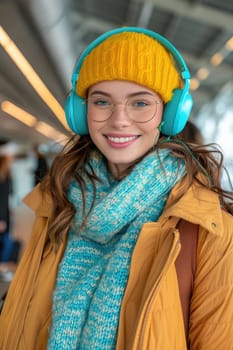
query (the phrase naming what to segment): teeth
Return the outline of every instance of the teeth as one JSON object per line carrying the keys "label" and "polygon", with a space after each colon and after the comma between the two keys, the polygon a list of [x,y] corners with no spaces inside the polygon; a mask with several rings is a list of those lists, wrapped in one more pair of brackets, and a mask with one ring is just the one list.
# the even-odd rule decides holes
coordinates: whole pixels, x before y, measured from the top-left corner
{"label": "teeth", "polygon": [[130,137],[108,137],[109,140],[116,143],[123,143],[127,142],[132,141],[137,138],[135,137],[137,136],[134,136]]}

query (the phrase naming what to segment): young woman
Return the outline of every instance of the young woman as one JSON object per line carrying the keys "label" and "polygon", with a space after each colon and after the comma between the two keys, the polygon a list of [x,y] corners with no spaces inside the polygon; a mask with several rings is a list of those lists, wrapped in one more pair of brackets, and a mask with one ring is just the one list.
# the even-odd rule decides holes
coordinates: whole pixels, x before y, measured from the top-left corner
{"label": "young woman", "polygon": [[56,158],[45,180],[24,200],[37,214],[30,242],[10,287],[0,320],[0,346],[1,350],[73,349],[88,350],[92,349],[143,350],[219,350],[232,349],[233,312],[233,194],[221,189],[222,155],[217,149],[185,142],[175,136],[184,128],[190,113],[192,101],[189,91],[189,72],[179,52],[164,38],[149,30],[128,27],[117,29],[104,34],[91,44],[80,57],[72,78],[73,86],[66,105],[66,114],[69,125],[75,134],[63,151]]}

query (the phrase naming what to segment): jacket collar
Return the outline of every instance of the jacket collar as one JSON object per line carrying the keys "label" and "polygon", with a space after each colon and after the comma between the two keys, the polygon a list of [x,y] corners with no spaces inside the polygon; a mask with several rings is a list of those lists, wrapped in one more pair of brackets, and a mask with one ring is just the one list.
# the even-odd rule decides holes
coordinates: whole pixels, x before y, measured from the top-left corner
{"label": "jacket collar", "polygon": [[192,185],[184,195],[177,201],[176,200],[178,193],[182,186],[184,182],[180,182],[172,190],[167,202],[164,212],[162,216],[167,217],[174,216],[199,225],[201,226],[213,234],[221,236],[223,233],[223,222],[222,211],[219,199],[217,194],[200,185],[196,183]]}
{"label": "jacket collar", "polygon": [[47,193],[42,193],[40,186],[40,184],[38,184],[25,198],[24,196],[23,202],[36,213],[37,216],[48,217],[52,214],[53,208],[53,202],[51,196]]}

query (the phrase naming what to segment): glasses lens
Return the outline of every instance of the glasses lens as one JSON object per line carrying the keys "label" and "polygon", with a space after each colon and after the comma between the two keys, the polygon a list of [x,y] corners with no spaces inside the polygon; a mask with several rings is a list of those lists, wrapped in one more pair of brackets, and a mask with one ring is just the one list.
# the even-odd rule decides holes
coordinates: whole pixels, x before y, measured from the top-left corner
{"label": "glasses lens", "polygon": [[93,120],[100,122],[104,121],[111,117],[114,107],[114,106],[111,100],[105,97],[101,96],[93,96],[95,97],[88,98],[88,110],[93,116]]}
{"label": "glasses lens", "polygon": [[127,101],[126,107],[126,111],[129,117],[134,121],[143,123],[148,121],[150,120],[156,115],[157,111],[157,107],[158,101],[151,97],[146,95],[146,96],[135,97],[131,98]]}

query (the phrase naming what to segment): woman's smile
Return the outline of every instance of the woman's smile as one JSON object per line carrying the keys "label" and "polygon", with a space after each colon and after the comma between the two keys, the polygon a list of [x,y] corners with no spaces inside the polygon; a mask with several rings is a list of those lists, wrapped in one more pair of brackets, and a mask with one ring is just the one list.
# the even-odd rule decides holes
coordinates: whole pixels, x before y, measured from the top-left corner
{"label": "woman's smile", "polygon": [[127,147],[135,142],[140,136],[136,135],[124,135],[118,134],[120,135],[105,135],[106,138],[110,146],[118,148],[122,148]]}

